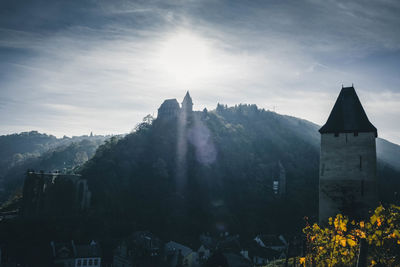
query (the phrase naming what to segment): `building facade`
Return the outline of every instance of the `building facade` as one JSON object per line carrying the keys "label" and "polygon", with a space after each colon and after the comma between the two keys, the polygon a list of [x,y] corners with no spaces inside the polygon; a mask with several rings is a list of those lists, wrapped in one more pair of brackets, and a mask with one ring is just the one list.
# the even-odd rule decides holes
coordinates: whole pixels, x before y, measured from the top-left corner
{"label": "building facade", "polygon": [[369,210],[374,209],[378,202],[377,182],[376,173],[376,145],[375,140],[377,136],[377,129],[370,123],[353,86],[342,88],[340,93],[326,123],[319,131],[321,135],[320,167],[319,178],[319,221],[323,223],[327,221],[329,217],[333,217],[339,213],[349,216],[351,218],[358,219],[366,217]]}

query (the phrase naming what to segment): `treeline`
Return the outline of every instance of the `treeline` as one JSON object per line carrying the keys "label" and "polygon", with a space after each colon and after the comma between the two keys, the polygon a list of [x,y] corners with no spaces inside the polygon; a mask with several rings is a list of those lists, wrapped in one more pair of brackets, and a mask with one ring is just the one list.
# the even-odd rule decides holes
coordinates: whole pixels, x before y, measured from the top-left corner
{"label": "treeline", "polygon": [[57,170],[66,172],[73,171],[74,168],[81,165],[93,156],[98,146],[102,144],[109,137],[103,136],[86,136],[57,138],[53,136],[32,131],[12,135],[0,136],[0,185],[1,189],[0,194],[0,202],[4,202],[15,194],[19,192],[22,187],[26,171],[30,169],[49,171]]}
{"label": "treeline", "polygon": [[[293,233],[301,229],[303,215],[315,216],[317,207],[318,169],[319,152],[317,134],[318,126],[302,120],[259,109],[254,105],[241,105],[229,108],[219,105],[215,111],[195,112],[187,117],[187,121],[183,122],[178,119],[156,120],[152,123],[143,123],[137,127],[137,131],[121,139],[112,138],[99,148],[95,156],[85,164],[82,170],[83,177],[88,179],[93,195],[92,202],[97,213],[104,214],[104,218],[122,216],[129,219],[139,228],[151,230],[167,240],[171,237],[188,242],[196,242],[200,233],[224,231],[238,233],[247,238],[251,238],[260,233]],[[280,161],[286,171],[287,185],[286,195],[280,197],[273,193],[272,184],[277,177],[276,166]]]}

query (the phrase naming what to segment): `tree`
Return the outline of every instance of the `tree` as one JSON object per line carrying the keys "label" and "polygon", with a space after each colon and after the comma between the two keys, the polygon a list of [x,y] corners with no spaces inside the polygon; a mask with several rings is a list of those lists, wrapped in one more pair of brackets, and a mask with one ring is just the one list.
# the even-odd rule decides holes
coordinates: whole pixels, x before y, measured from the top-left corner
{"label": "tree", "polygon": [[366,240],[369,247],[367,258],[367,262],[372,266],[400,266],[400,207],[393,205],[386,207],[381,206],[377,207],[367,222],[362,221],[358,222],[352,221],[350,224],[347,217],[339,214],[334,218],[330,218],[327,227],[321,227],[317,224],[311,225],[307,224],[303,231],[305,233],[307,242],[307,253],[306,257],[300,258],[300,264],[304,265],[329,266],[354,266],[356,262],[362,239]]}

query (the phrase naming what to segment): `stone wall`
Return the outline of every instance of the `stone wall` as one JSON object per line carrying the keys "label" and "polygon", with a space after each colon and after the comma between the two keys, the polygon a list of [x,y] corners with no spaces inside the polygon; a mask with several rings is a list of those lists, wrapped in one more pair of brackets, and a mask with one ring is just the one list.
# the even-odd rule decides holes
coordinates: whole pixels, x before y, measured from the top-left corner
{"label": "stone wall", "polygon": [[369,209],[373,209],[377,204],[376,158],[376,154],[375,133],[341,133],[336,136],[332,133],[326,133],[321,135],[321,142],[319,192],[319,218],[320,222],[325,222],[328,218],[340,213],[347,215],[353,218],[360,218],[365,217]]}

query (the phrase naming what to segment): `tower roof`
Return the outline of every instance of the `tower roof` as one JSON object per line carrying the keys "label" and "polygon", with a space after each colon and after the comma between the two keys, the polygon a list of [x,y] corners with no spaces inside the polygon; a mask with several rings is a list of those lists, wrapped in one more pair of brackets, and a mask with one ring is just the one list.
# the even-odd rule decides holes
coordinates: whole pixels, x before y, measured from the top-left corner
{"label": "tower roof", "polygon": [[183,100],[182,104],[184,103],[188,104],[192,104],[193,105],[192,99],[189,93],[189,92],[188,90]]}
{"label": "tower roof", "polygon": [[332,110],[326,123],[320,128],[319,133],[338,133],[361,132],[374,132],[377,137],[377,130],[372,124],[369,120],[365,112],[353,86],[349,87],[344,87],[341,91]]}

